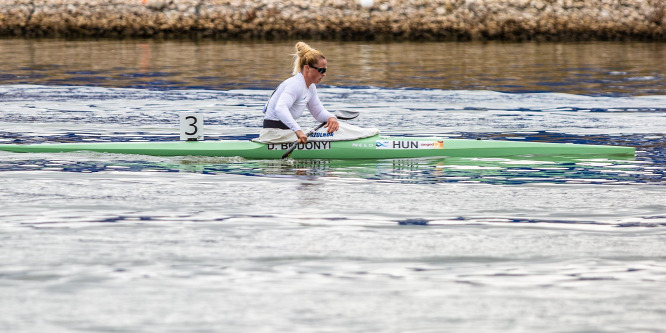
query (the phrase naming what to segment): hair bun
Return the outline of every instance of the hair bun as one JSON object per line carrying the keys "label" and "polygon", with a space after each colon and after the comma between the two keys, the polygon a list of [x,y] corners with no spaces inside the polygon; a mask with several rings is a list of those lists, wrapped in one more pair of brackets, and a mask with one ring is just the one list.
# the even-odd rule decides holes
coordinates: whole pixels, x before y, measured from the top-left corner
{"label": "hair bun", "polygon": [[307,44],[301,41],[302,42],[298,42],[295,46],[297,52],[297,56],[300,58],[301,58],[308,52],[312,50],[312,48]]}

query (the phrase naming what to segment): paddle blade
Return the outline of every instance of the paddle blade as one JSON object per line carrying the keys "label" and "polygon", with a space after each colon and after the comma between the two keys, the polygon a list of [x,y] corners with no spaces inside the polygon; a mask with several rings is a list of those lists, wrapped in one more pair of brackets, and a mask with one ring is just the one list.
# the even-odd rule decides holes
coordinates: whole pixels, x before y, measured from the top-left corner
{"label": "paddle blade", "polygon": [[336,117],[339,119],[346,120],[350,120],[355,118],[359,116],[361,114],[357,111],[339,110],[335,112]]}

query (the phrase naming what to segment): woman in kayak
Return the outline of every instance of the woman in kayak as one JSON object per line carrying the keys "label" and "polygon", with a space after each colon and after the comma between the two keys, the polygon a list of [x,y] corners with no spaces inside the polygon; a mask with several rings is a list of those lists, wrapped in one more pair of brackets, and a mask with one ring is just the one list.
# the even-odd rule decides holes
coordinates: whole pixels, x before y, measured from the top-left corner
{"label": "woman in kayak", "polygon": [[307,143],[307,136],[296,121],[303,113],[306,107],[317,121],[326,123],[327,132],[332,133],[338,130],[339,125],[336,117],[324,108],[317,95],[316,85],[326,76],[327,61],[322,53],[303,42],[298,42],[295,47],[297,52],[294,56],[293,76],[282,82],[274,92],[265,107],[263,127],[268,128],[291,129],[295,134],[299,143]]}

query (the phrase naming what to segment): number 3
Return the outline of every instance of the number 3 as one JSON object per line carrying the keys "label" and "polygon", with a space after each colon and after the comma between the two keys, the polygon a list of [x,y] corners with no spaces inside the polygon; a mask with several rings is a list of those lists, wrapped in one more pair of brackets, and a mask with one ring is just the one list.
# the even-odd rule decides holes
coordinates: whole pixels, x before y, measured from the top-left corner
{"label": "number 3", "polygon": [[194,135],[197,133],[198,129],[199,128],[195,125],[197,122],[197,118],[193,116],[189,116],[185,117],[186,121],[188,119],[192,119],[192,122],[188,125],[194,128],[195,129],[191,132],[185,132],[186,135]]}
{"label": "number 3", "polygon": [[189,113],[181,112],[179,116],[179,125],[180,141],[203,141],[204,137],[204,118],[202,114],[194,113]]}

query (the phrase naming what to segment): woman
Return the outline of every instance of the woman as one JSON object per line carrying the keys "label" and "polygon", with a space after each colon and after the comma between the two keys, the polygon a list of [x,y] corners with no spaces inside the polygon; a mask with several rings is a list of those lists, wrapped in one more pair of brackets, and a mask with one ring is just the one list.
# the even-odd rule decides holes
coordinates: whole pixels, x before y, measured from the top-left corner
{"label": "woman", "polygon": [[307,143],[307,137],[295,119],[299,119],[306,107],[318,122],[326,122],[327,133],[333,133],[339,129],[338,119],[324,108],[317,95],[316,86],[326,75],[327,61],[321,52],[302,42],[298,42],[295,47],[297,52],[294,56],[293,76],[282,82],[274,92],[264,109],[264,128],[291,129],[295,134],[299,143]]}

